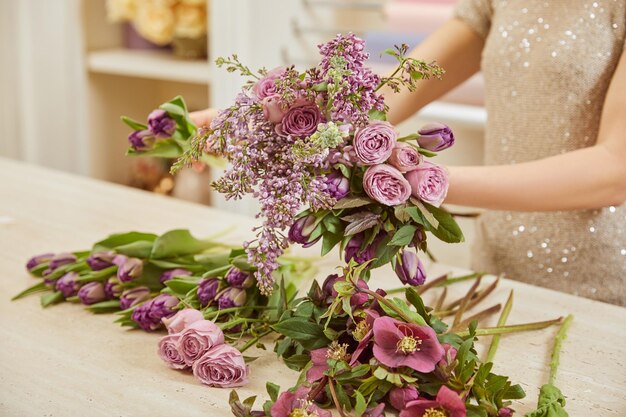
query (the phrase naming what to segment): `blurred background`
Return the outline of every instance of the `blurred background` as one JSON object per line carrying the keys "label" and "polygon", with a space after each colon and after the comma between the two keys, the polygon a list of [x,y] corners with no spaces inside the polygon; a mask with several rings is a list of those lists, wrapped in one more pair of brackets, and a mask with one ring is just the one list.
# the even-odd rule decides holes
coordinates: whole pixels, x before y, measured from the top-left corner
{"label": "blurred background", "polygon": [[[455,0],[22,0],[0,0],[0,155],[99,179],[136,187],[250,215],[257,209],[251,200],[228,202],[209,188],[209,181],[219,175],[218,171],[189,169],[172,177],[168,172],[168,162],[155,159],[125,157],[129,129],[119,121],[122,114],[141,121],[161,103],[179,94],[183,96],[191,110],[228,106],[244,82],[239,76],[214,68],[214,58],[235,53],[252,68],[295,64],[301,70],[318,62],[317,45],[338,33],[352,31],[367,40],[372,65],[379,74],[387,73],[393,63],[379,56],[384,49],[403,43],[414,46],[451,16]],[[437,158],[440,163],[454,165],[481,164],[486,116],[483,106],[482,76],[478,74],[442,99],[432,104],[398,128],[407,135],[431,120],[446,123],[455,131],[457,145]],[[438,245],[432,239],[432,249],[438,260],[451,265],[469,267],[469,249],[473,236],[473,219],[460,218],[467,242],[456,245]]]}

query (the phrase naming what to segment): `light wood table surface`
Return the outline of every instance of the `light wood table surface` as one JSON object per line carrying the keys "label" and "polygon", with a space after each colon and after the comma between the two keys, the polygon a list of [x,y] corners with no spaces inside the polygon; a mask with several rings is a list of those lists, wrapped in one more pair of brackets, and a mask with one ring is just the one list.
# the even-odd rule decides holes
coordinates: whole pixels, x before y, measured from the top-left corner
{"label": "light wood table surface", "polygon": [[[135,230],[159,233],[176,228],[189,228],[195,236],[207,236],[230,225],[237,229],[223,239],[237,245],[250,236],[256,220],[161,196],[20,163],[0,158],[0,416],[130,416],[229,416],[228,389],[212,389],[202,385],[191,375],[170,370],[156,355],[157,335],[123,329],[114,324],[112,315],[91,315],[79,306],[67,303],[42,310],[36,295],[11,303],[10,297],[36,282],[25,272],[24,263],[32,255],[44,252],[84,249],[111,233]],[[509,290],[515,289],[515,303],[508,323],[545,320],[572,313],[575,318],[563,351],[558,384],[568,399],[567,408],[571,417],[626,416],[626,309],[511,281],[505,280],[489,299],[492,304],[505,301]],[[535,332],[503,336],[496,359],[495,371],[509,376],[526,390],[527,398],[514,404],[520,416],[535,405],[539,386],[546,382],[549,354],[557,327]],[[240,397],[257,394],[265,400],[265,382],[269,380],[287,389],[296,381],[297,374],[279,363],[272,352],[260,352],[261,357],[253,363],[250,385],[240,389]],[[399,284],[392,272],[383,268],[375,272],[370,286],[394,287]],[[320,279],[332,272],[337,259],[330,255],[320,264]],[[437,264],[428,266],[430,276],[453,269]],[[304,254],[317,255],[318,248],[313,248]]]}

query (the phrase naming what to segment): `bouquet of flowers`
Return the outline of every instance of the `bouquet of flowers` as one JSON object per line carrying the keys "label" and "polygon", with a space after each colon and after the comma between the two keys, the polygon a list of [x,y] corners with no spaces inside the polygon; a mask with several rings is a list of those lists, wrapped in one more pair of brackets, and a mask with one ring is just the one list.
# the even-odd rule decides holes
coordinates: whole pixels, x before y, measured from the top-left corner
{"label": "bouquet of flowers", "polygon": [[426,231],[447,242],[461,242],[463,234],[452,216],[440,207],[447,191],[448,183],[446,169],[426,159],[454,144],[454,135],[447,126],[433,123],[406,137],[400,137],[395,127],[386,121],[386,107],[379,91],[385,84],[397,91],[402,87],[413,89],[419,80],[443,75],[443,70],[433,63],[427,63],[406,56],[407,45],[384,51],[399,60],[398,69],[389,77],[382,79],[365,66],[368,55],[364,50],[364,41],[350,34],[342,35],[319,47],[322,58],[317,66],[300,73],[293,67],[254,72],[239,62],[237,56],[217,59],[217,66],[226,66],[228,71],[238,71],[251,79],[230,107],[222,111],[206,130],[191,140],[192,145],[173,168],[189,164],[210,152],[224,156],[231,164],[222,177],[212,184],[216,190],[235,200],[250,193],[260,202],[262,225],[256,230],[258,239],[244,243],[250,263],[257,268],[255,275],[262,293],[269,294],[273,287],[272,272],[278,267],[277,260],[291,241],[308,246],[321,241],[323,255],[339,244],[346,260],[361,263],[374,259],[368,267],[375,268],[391,262],[403,282],[418,285],[424,282],[424,274],[416,250],[426,251]]}

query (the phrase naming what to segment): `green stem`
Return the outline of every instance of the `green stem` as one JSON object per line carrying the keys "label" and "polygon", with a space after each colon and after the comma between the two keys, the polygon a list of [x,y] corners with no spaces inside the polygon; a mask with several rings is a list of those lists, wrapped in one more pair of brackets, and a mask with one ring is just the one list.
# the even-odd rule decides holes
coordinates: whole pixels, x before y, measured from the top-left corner
{"label": "green stem", "polygon": [[242,318],[238,318],[238,319],[230,321],[223,323],[219,326],[222,330],[226,330],[235,327],[240,324],[245,323],[253,323],[264,322],[266,321],[262,319]]}
{"label": "green stem", "polygon": [[331,378],[328,378],[328,383],[333,401],[341,417],[346,417],[346,416],[340,402],[339,402],[335,388]]}
{"label": "green stem", "polygon": [[[543,329],[562,322],[563,318],[561,317],[553,320],[512,325],[477,329],[475,333],[476,336],[485,336],[520,332]],[[469,331],[458,332],[457,334],[461,337],[465,337],[469,336]]]}
{"label": "green stem", "polygon": [[242,353],[249,348],[254,345],[262,338],[272,333],[274,331],[270,329],[249,340],[239,351]]}
{"label": "green stem", "polygon": [[377,293],[365,288],[355,287],[358,291],[363,292],[373,297],[380,303],[384,304],[392,310],[408,323],[413,323],[413,320],[409,317],[393,303],[389,301],[384,297]]}
{"label": "green stem", "polygon": [[[501,314],[497,323],[497,327],[504,326],[508,317],[512,307],[514,291],[512,289],[511,291],[504,308]],[[498,347],[500,339],[500,335],[494,335],[489,348],[487,355],[486,362],[492,362]]]}
{"label": "green stem", "polygon": [[397,74],[400,70],[401,71],[406,60],[404,57],[400,62],[398,66],[392,74],[388,77],[381,78],[381,82],[374,92],[376,92],[382,88],[383,86],[387,84],[389,80],[393,79]]}
{"label": "green stem", "polygon": [[241,310],[251,308],[249,309],[262,310],[274,310],[278,307],[268,306],[240,306],[238,307],[233,307],[214,311],[206,312],[204,314],[205,319],[210,319],[220,315],[220,314],[224,314],[241,311]]}
{"label": "green stem", "polygon": [[564,341],[567,337],[567,333],[573,319],[573,315],[569,314],[563,322],[556,336],[551,359],[550,366],[550,372],[549,383],[553,385],[556,381],[557,371],[560,361],[560,352]]}

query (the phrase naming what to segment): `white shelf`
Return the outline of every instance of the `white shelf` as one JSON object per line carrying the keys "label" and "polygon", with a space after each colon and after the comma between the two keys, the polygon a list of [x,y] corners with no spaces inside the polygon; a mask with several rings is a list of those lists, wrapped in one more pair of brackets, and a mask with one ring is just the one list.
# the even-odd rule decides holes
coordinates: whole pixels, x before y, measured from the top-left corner
{"label": "white shelf", "polygon": [[208,84],[210,77],[210,66],[207,61],[199,60],[187,60],[175,57],[171,52],[148,50],[132,50],[120,48],[95,51],[89,53],[87,57],[87,65],[90,72],[152,79],[174,81],[195,84]]}

